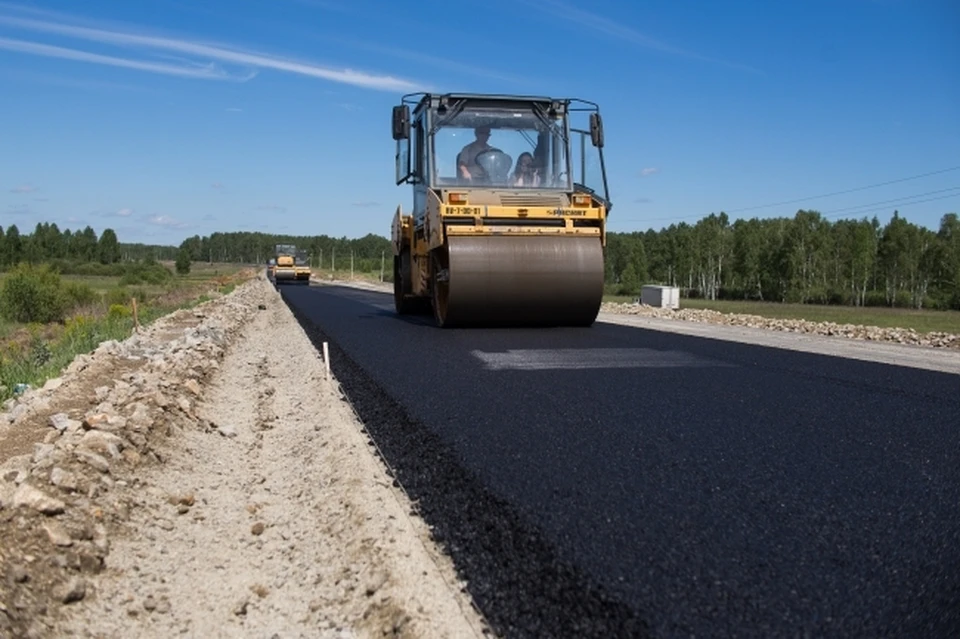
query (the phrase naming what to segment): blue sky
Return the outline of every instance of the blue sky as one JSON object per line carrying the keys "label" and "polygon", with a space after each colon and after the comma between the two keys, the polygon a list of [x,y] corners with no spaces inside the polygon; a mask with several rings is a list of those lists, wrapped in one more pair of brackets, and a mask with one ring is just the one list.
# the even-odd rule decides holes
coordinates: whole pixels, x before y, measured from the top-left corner
{"label": "blue sky", "polygon": [[484,4],[428,0],[418,4],[349,0],[84,0],[0,3],[0,225],[31,231],[38,221],[54,221],[62,228],[115,228],[122,241],[174,244],[191,235],[243,230],[356,237],[371,232],[387,236],[396,205],[411,205],[409,186],[394,186],[394,143],[389,134],[390,109],[405,92],[417,90],[523,93],[585,98],[599,103],[604,117],[608,176],[613,202],[610,231],[646,230],[724,210],[733,218],[791,215],[799,208],[817,208],[832,219],[878,215],[885,223],[895,207],[908,219],[935,229],[943,213],[960,210],[960,8],[956,0],[634,1],[485,0]]}

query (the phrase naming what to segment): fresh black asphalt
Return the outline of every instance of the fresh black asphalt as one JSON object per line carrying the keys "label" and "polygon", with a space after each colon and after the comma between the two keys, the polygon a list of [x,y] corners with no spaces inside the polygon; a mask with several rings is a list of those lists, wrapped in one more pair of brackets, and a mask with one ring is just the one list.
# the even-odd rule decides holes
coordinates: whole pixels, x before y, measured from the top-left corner
{"label": "fresh black asphalt", "polygon": [[[333,369],[391,468],[459,569],[470,592],[498,635],[550,637],[625,636],[686,637],[960,637],[960,376],[600,323],[577,329],[438,329],[429,317],[396,317],[390,295],[347,288],[280,286],[281,293],[315,343],[329,341]],[[510,355],[511,348],[538,350]]]}

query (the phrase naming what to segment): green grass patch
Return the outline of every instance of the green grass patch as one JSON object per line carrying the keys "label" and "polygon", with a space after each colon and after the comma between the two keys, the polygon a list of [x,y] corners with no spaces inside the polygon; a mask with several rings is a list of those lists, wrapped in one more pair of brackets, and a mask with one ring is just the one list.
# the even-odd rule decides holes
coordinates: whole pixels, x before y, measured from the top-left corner
{"label": "green grass patch", "polygon": [[383,275],[384,279],[382,283],[380,279],[381,274],[379,268],[375,271],[365,272],[357,270],[351,272],[350,268],[333,270],[326,268],[327,269],[312,268],[312,275],[320,279],[334,279],[344,281],[348,281],[352,280],[378,284],[383,283],[388,284],[392,282],[393,272],[392,260],[385,266]]}
{"label": "green grass patch", "polygon": [[[191,308],[214,297],[229,293],[240,283],[256,273],[252,269],[234,268],[227,272],[212,270],[186,278],[174,277],[163,285],[149,284],[134,286],[124,285],[124,276],[78,275],[51,276],[49,269],[39,266],[25,268],[10,274],[18,284],[17,293],[22,289],[30,293],[38,289],[45,295],[35,295],[41,304],[52,304],[49,299],[66,300],[63,320],[46,322],[36,321],[18,321],[14,318],[0,318],[0,402],[12,397],[16,384],[26,383],[35,388],[56,376],[79,354],[93,352],[104,340],[123,340],[133,334],[132,299],[136,298],[139,324],[145,326],[162,316],[181,308]],[[0,292],[6,284],[0,279]]]}

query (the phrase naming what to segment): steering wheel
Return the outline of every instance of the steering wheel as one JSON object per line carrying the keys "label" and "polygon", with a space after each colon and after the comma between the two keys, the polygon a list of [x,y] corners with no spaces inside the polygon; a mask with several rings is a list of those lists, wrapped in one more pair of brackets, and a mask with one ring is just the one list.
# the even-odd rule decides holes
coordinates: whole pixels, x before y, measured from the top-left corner
{"label": "steering wheel", "polygon": [[507,180],[508,174],[513,162],[512,158],[501,150],[496,148],[492,148],[481,152],[475,156],[474,163],[481,167],[484,173],[484,177],[487,181],[504,182]]}

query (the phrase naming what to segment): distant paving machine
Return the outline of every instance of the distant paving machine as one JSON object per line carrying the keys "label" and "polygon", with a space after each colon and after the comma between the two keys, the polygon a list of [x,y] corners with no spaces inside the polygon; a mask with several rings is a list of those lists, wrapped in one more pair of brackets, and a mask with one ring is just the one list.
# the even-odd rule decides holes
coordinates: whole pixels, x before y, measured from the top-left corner
{"label": "distant paving machine", "polygon": [[[431,312],[440,327],[476,325],[526,325],[591,326],[595,320],[603,297],[606,219],[611,209],[603,158],[603,127],[598,105],[583,100],[497,95],[416,93],[403,96],[401,104],[392,109],[392,134],[396,144],[396,183],[413,185],[413,210],[406,216],[398,205],[392,224],[395,309],[400,314]],[[588,113],[587,128],[572,128],[570,120],[577,113]]]}
{"label": "distant paving machine", "polygon": [[291,244],[276,244],[275,249],[275,256],[271,264],[272,274],[271,278],[276,285],[289,282],[309,284],[311,272],[306,251],[302,250]]}

